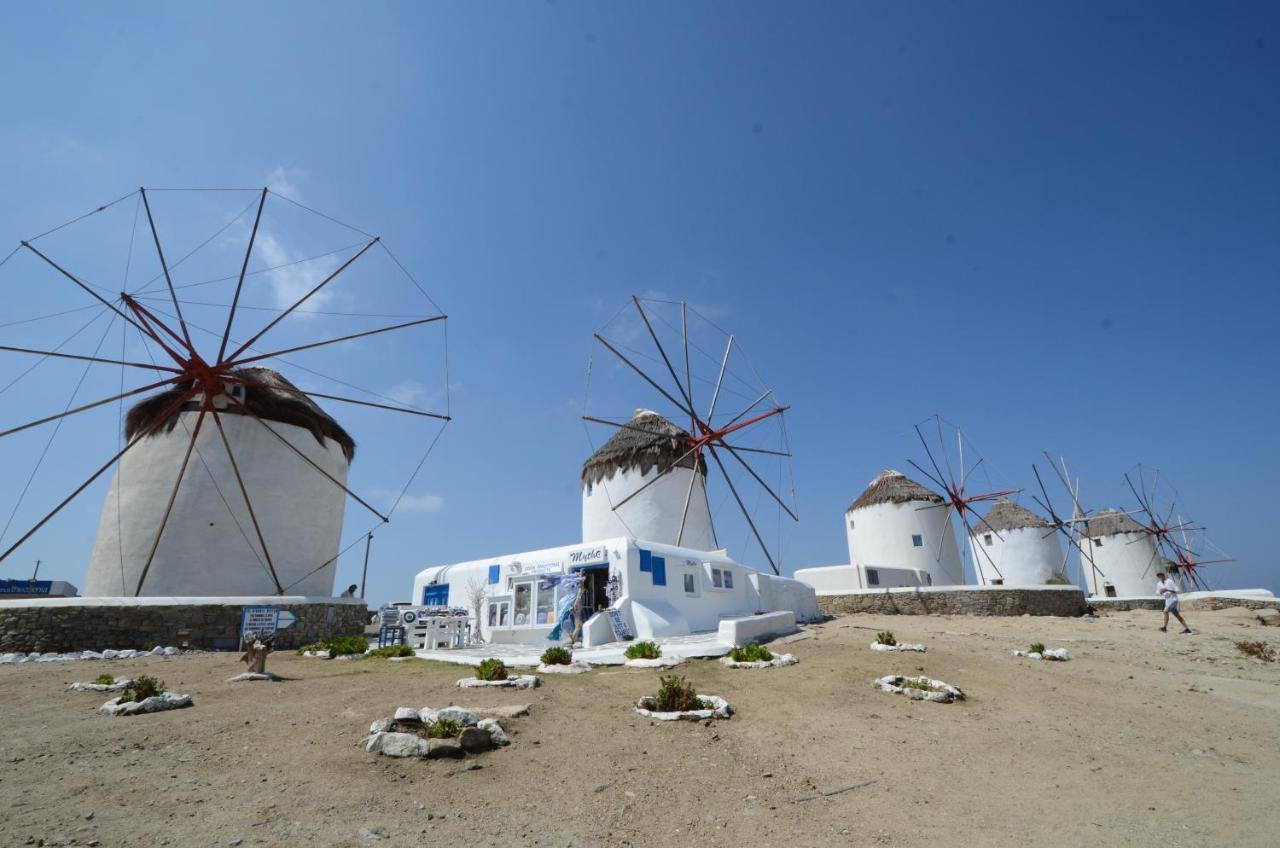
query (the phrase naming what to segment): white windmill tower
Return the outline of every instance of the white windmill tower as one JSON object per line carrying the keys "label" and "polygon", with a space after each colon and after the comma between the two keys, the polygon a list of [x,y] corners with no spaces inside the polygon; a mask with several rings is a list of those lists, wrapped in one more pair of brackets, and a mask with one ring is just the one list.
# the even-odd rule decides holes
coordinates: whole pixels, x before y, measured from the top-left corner
{"label": "white windmill tower", "polygon": [[986,514],[982,522],[968,533],[975,563],[983,556],[991,558],[1000,577],[979,570],[980,585],[1032,586],[1065,580],[1065,561],[1054,526],[1036,514],[1006,498],[1001,498]]}
{"label": "white windmill tower", "polygon": [[855,566],[879,567],[927,571],[934,585],[963,585],[963,565],[947,511],[932,508],[946,504],[943,497],[896,470],[886,469],[877,476],[846,510],[845,517],[850,563]]}
{"label": "white windmill tower", "polygon": [[581,473],[583,542],[630,535],[642,540],[704,550],[710,550],[711,517],[706,494],[706,460],[687,451],[689,433],[652,410],[640,409],[585,462]]}

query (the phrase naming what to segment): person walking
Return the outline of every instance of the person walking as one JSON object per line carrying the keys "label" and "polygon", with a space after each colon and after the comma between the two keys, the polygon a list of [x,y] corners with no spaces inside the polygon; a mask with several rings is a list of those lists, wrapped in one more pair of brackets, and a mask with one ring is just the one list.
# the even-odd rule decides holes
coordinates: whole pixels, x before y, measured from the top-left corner
{"label": "person walking", "polygon": [[1179,590],[1174,581],[1163,572],[1157,572],[1158,581],[1156,588],[1157,594],[1164,599],[1163,618],[1163,623],[1160,628],[1160,632],[1166,632],[1171,613],[1183,626],[1183,630],[1179,632],[1184,635],[1193,633],[1180,613],[1179,602]]}

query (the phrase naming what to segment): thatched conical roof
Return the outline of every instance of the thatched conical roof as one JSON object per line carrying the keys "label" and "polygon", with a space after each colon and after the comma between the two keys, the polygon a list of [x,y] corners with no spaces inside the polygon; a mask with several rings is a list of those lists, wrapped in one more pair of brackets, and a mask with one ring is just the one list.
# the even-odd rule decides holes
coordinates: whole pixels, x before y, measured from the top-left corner
{"label": "thatched conical roof", "polygon": [[884,503],[904,503],[918,501],[938,504],[944,502],[941,496],[907,477],[897,470],[887,469],[880,473],[848,508],[846,512]]}
{"label": "thatched conical roof", "polygon": [[[295,425],[311,432],[322,446],[326,438],[336,441],[342,448],[349,463],[354,457],[355,443],[352,437],[331,417],[309,398],[296,392],[296,387],[278,372],[263,366],[231,370],[233,375],[276,388],[265,389],[254,385],[245,386],[244,404],[258,416],[266,420]],[[128,439],[154,424],[157,418],[182,394],[191,388],[192,383],[186,382],[142,400],[129,409],[125,421],[125,434]],[[179,409],[151,433],[170,432],[177,425]],[[233,403],[219,414],[245,414]],[[196,403],[187,403],[182,410],[199,409]]]}
{"label": "thatched conical roof", "polygon": [[1095,516],[1088,519],[1084,531],[1084,535],[1091,538],[1106,537],[1123,533],[1144,532],[1145,528],[1130,516],[1118,511],[1109,509],[1102,509]]}
{"label": "thatched conical roof", "polygon": [[[686,456],[689,434],[659,414],[650,410],[638,409],[628,423],[624,425],[585,462],[582,469],[581,480],[583,486],[607,479],[622,469],[637,469],[643,475],[656,466],[665,469],[673,466],[692,468],[696,465],[693,455]],[[706,474],[705,461],[700,458],[696,461],[699,472]]]}
{"label": "thatched conical roof", "polygon": [[975,523],[972,528],[972,535],[990,532],[1001,532],[1027,528],[1047,529],[1051,526],[1048,522],[1029,510],[1006,498],[1001,498],[995,503],[982,520]]}

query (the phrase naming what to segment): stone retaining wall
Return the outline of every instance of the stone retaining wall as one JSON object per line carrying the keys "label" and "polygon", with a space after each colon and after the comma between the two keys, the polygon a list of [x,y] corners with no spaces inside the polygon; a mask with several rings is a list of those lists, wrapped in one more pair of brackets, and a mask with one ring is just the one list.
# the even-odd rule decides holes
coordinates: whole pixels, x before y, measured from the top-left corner
{"label": "stone retaining wall", "polygon": [[279,632],[275,645],[282,649],[296,648],[327,636],[362,634],[370,616],[363,602],[342,601],[330,598],[311,599],[294,596],[285,598],[221,598],[162,599],[94,598],[0,602],[0,652],[66,652],[70,651],[139,648],[150,643],[194,648],[236,650],[240,646],[238,634],[243,606],[275,606],[296,616],[296,624]]}
{"label": "stone retaining wall", "polygon": [[1079,588],[1066,586],[1028,588],[972,587],[914,589],[902,588],[834,595],[818,595],[819,608],[824,615],[859,613],[915,615],[1052,616],[1073,617],[1083,615],[1086,607],[1084,594]]}
{"label": "stone retaining wall", "polygon": [[[1267,609],[1280,609],[1280,599],[1254,598],[1209,595],[1198,597],[1183,597],[1180,601],[1180,608],[1185,611],[1207,611],[1231,608],[1240,608],[1260,610]],[[1139,610],[1163,611],[1163,600],[1155,597],[1148,598],[1090,598],[1088,603],[1100,610],[1116,611]]]}

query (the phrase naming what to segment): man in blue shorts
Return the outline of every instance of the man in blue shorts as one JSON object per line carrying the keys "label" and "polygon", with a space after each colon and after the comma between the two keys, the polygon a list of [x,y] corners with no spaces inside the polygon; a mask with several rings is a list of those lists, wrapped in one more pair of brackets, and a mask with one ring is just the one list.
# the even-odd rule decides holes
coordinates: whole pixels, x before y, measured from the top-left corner
{"label": "man in blue shorts", "polygon": [[1160,632],[1166,632],[1171,613],[1183,626],[1182,635],[1191,634],[1192,632],[1180,613],[1179,604],[1179,591],[1177,585],[1163,572],[1157,572],[1157,594],[1163,598],[1164,602],[1163,624],[1160,628]]}

